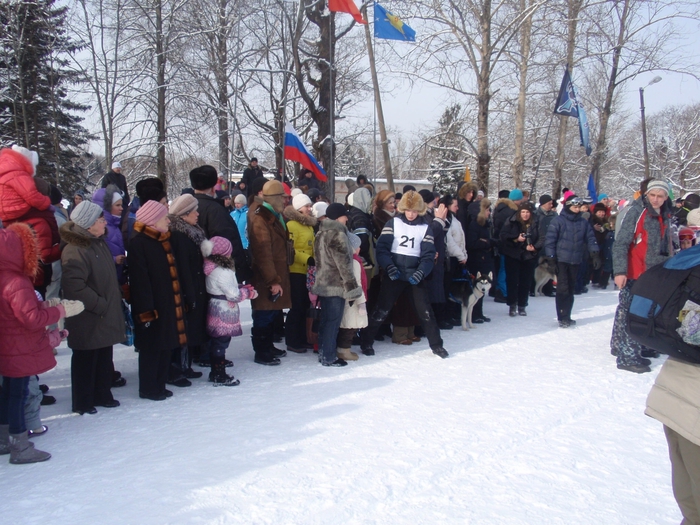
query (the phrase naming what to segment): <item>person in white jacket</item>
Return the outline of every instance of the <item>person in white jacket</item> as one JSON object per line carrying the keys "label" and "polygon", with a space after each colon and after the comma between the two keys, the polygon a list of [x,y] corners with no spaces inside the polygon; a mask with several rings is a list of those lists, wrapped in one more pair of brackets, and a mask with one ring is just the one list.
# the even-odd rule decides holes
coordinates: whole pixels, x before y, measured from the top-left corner
{"label": "person in white jacket", "polygon": [[253,299],[257,297],[257,293],[251,285],[239,285],[235,274],[235,261],[231,258],[232,248],[230,241],[223,237],[215,236],[210,241],[202,242],[202,252],[205,257],[204,266],[204,271],[206,278],[206,289],[210,297],[207,313],[207,332],[210,337],[211,372],[208,379],[216,386],[237,386],[241,381],[227,374],[225,368],[225,353],[233,336],[242,336],[238,303],[248,299]]}
{"label": "person in white jacket", "polygon": [[367,278],[363,268],[362,258],[359,255],[361,247],[361,241],[360,237],[352,233],[348,233],[348,237],[353,251],[353,273],[357,282],[361,284],[363,292],[361,296],[354,300],[346,300],[340,327],[337,338],[337,356],[345,361],[358,359],[358,354],[351,351],[352,341],[358,330],[368,325],[367,305]]}

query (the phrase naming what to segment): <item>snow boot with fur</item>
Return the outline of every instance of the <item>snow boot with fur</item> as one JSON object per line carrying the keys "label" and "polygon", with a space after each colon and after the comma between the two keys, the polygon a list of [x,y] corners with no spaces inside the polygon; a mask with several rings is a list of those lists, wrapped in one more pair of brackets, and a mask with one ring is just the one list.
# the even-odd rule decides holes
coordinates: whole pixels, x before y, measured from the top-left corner
{"label": "snow boot with fur", "polygon": [[236,386],[240,384],[239,380],[227,374],[223,357],[212,357],[211,371],[209,375],[209,382],[213,383],[215,387],[220,386]]}
{"label": "snow boot with fur", "polygon": [[29,441],[27,431],[19,434],[10,434],[9,438],[10,446],[10,463],[15,464],[26,464],[46,461],[51,458],[51,454],[34,448],[34,444]]}
{"label": "snow boot with fur", "polygon": [[351,351],[351,349],[337,348],[337,356],[342,359],[346,361],[354,361],[359,359],[358,354]]}

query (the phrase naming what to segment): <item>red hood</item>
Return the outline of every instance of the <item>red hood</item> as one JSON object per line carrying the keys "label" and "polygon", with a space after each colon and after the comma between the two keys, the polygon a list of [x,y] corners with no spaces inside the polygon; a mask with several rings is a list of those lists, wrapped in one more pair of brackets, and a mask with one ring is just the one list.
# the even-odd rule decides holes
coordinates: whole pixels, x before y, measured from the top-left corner
{"label": "red hood", "polygon": [[6,174],[10,172],[22,171],[34,176],[34,168],[31,162],[23,155],[9,148],[0,149],[0,179]]}
{"label": "red hood", "polygon": [[36,236],[29,226],[23,223],[15,223],[10,225],[5,229],[0,229],[0,268],[6,269],[11,271],[23,273],[32,279],[38,271],[39,261],[39,248]]}

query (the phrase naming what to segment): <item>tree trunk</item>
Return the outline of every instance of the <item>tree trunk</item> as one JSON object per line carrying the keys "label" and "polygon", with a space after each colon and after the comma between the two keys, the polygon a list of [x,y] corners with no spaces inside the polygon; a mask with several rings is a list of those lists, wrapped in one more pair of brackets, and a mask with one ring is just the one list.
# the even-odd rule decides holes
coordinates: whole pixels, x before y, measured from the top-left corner
{"label": "tree trunk", "polygon": [[166,58],[163,43],[164,38],[163,31],[162,8],[162,0],[157,0],[155,4],[156,26],[156,62],[157,70],[156,74],[157,88],[157,175],[163,183],[167,192],[166,161],[165,151],[166,141],[166,87],[165,78]]}
{"label": "tree trunk", "polygon": [[627,30],[627,24],[630,8],[630,0],[624,0],[623,4],[617,41],[617,44],[613,50],[613,54],[611,70],[603,108],[600,117],[600,129],[591,165],[591,172],[593,175],[596,190],[600,190],[600,168],[605,158],[606,137],[607,127],[612,110],[613,97],[616,84],[619,62],[625,39],[625,35]]}
{"label": "tree trunk", "polygon": [[[520,62],[519,66],[520,82],[518,99],[515,120],[515,133],[514,156],[512,169],[514,185],[517,189],[522,187],[524,164],[525,166],[524,151],[525,119],[526,111],[527,77],[529,62],[529,58],[531,43],[532,19],[532,13],[523,22],[521,29]],[[520,7],[522,13],[528,8],[526,0],[520,0]]]}
{"label": "tree trunk", "polygon": [[[554,169],[554,177],[552,195],[555,200],[560,199],[562,188],[563,170],[568,117],[562,116],[558,116],[560,125],[558,134],[556,158]],[[572,72],[574,65],[574,57],[578,19],[582,6],[583,0],[569,0],[568,5],[567,38],[567,64]]]}
{"label": "tree trunk", "polygon": [[488,136],[488,115],[491,96],[490,89],[491,57],[492,50],[491,35],[491,0],[485,0],[480,14],[481,36],[481,60],[480,69],[477,79],[477,96],[478,106],[477,129],[478,134],[477,143],[477,182],[488,197],[490,160]]}
{"label": "tree trunk", "polygon": [[334,121],[335,71],[329,66],[334,63],[335,39],[335,13],[329,12],[330,23],[326,16],[321,16],[320,32],[321,30],[319,53],[321,63],[326,62],[326,67],[322,68],[319,92],[319,104],[314,119],[318,129],[317,139],[314,143],[316,151],[320,154],[328,179],[329,198],[333,201],[335,190],[333,168],[335,151],[334,144]]}
{"label": "tree trunk", "polygon": [[228,0],[219,0],[219,24],[216,37],[217,47],[217,64],[216,79],[218,91],[216,112],[218,131],[218,148],[219,170],[226,181],[229,181],[230,172],[229,159],[229,131],[228,108],[229,95],[228,86],[228,64],[227,41],[228,37],[226,9]]}

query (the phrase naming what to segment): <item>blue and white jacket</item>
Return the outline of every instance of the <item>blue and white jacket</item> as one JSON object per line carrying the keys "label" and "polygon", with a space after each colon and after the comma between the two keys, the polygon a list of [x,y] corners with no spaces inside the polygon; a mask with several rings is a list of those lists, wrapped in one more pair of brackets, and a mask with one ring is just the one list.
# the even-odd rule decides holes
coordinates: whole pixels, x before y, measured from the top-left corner
{"label": "blue and white jacket", "polygon": [[376,248],[377,263],[384,269],[393,264],[397,267],[401,274],[399,279],[406,281],[419,269],[422,273],[423,280],[433,270],[436,250],[428,219],[424,216],[419,216],[413,221],[409,222],[403,214],[398,214],[386,223],[377,241]]}

